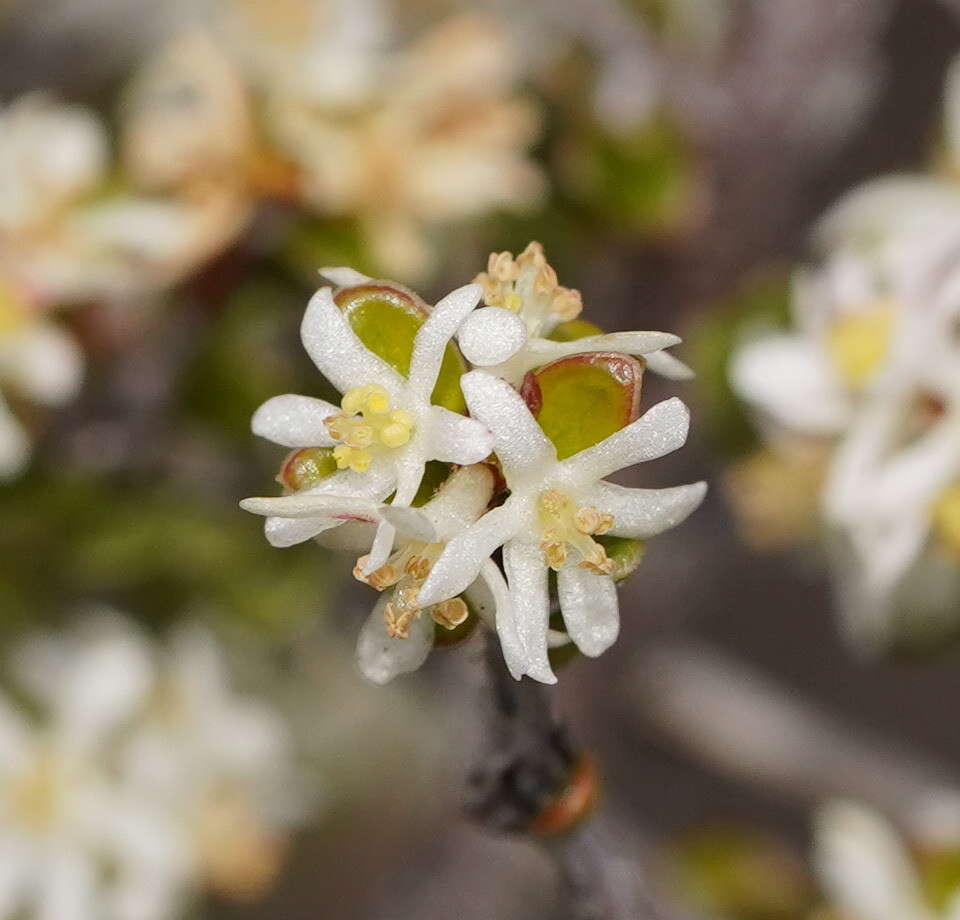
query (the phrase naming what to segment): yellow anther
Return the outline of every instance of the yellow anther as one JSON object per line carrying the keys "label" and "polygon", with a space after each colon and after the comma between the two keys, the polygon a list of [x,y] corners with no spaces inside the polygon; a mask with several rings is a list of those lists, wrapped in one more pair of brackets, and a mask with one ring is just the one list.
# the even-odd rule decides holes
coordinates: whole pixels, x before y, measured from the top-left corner
{"label": "yellow anther", "polygon": [[565,322],[575,319],[582,311],[583,304],[580,292],[576,290],[560,287],[554,297],[552,303],[552,312],[560,321]]}
{"label": "yellow anther", "polygon": [[382,414],[388,412],[390,405],[390,401],[389,394],[381,388],[377,388],[376,390],[369,393],[364,403],[364,409],[369,412],[377,414]]}
{"label": "yellow anther", "polygon": [[408,442],[410,438],[410,429],[408,426],[396,423],[392,423],[381,430],[380,439],[383,444],[390,448],[397,448]]}
{"label": "yellow anther", "polygon": [[555,570],[561,569],[568,561],[570,547],[580,556],[580,565],[601,574],[609,574],[613,569],[613,564],[607,557],[603,546],[593,540],[590,536],[607,532],[614,524],[614,517],[591,506],[578,507],[571,497],[560,489],[547,489],[538,498],[538,507],[541,530],[540,547],[549,566]]}
{"label": "yellow anther", "polygon": [[432,563],[430,559],[426,557],[417,555],[413,555],[408,559],[403,571],[420,581],[425,580],[430,570]]}
{"label": "yellow anther", "polygon": [[827,344],[833,363],[842,379],[851,387],[860,387],[867,383],[880,367],[888,354],[894,327],[895,305],[888,300],[881,300],[865,309],[839,318],[829,332]]}
{"label": "yellow anther", "polygon": [[608,575],[612,573],[614,566],[613,561],[608,558],[603,547],[598,544],[594,543],[592,548],[584,557],[580,563],[580,567],[584,568],[597,574]]}
{"label": "yellow anther", "polygon": [[369,425],[361,424],[352,427],[343,437],[344,442],[351,447],[363,449],[370,446],[374,439],[374,429]]}
{"label": "yellow anther", "polygon": [[434,621],[445,628],[451,630],[463,623],[469,615],[469,610],[465,602],[460,598],[454,598],[437,604],[432,607],[430,612]]}
{"label": "yellow anther", "polygon": [[360,411],[363,406],[368,394],[369,388],[365,386],[349,389],[343,396],[341,400],[341,406],[344,412],[352,414]]}
{"label": "yellow anther", "polygon": [[396,409],[390,412],[389,417],[391,422],[413,428],[413,418],[409,413],[401,409]]}
{"label": "yellow anther", "polygon": [[511,291],[510,293],[502,297],[502,306],[506,309],[517,314],[520,311],[523,305],[523,301],[519,294]]}

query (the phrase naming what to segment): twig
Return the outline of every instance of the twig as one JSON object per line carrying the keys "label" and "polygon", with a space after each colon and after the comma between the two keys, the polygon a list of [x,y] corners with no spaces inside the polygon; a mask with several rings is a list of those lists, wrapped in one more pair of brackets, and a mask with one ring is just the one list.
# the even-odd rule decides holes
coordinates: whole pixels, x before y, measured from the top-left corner
{"label": "twig", "polygon": [[[496,637],[492,634],[485,639],[484,662],[489,692],[485,731],[477,760],[469,778],[465,809],[474,820],[493,831],[529,834],[532,822],[562,793],[580,759],[565,729],[553,715],[546,687],[530,680],[514,681],[505,667]],[[565,884],[571,920],[688,920],[688,915],[647,892],[642,862],[631,850],[637,847],[620,840],[602,814],[592,814],[565,833],[541,838],[532,836],[552,858]]]}
{"label": "twig", "polygon": [[807,805],[828,797],[853,797],[872,803],[921,839],[955,839],[960,829],[960,790],[948,768],[841,723],[746,668],[706,649],[679,645],[650,650],[644,655],[639,671],[639,705],[659,730],[726,774],[787,795]]}

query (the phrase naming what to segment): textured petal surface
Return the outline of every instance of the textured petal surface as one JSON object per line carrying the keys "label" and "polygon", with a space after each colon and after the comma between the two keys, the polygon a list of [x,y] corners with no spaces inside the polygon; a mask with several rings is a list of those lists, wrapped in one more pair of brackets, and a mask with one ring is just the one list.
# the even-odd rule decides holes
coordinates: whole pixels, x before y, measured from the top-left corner
{"label": "textured petal surface", "polygon": [[436,304],[427,319],[416,334],[410,366],[409,388],[416,398],[428,401],[436,383],[447,345],[454,336],[464,319],[476,306],[482,294],[481,285],[469,284],[453,291]]}
{"label": "textured petal surface", "polygon": [[[557,682],[549,662],[547,637],[550,609],[548,586],[548,570],[538,545],[517,540],[511,540],[504,546],[504,567],[510,592],[511,608],[519,641],[525,652],[524,672],[538,681],[551,684]],[[504,623],[505,632],[514,627]]]}
{"label": "textured petal surface", "polygon": [[692,369],[673,355],[666,351],[658,351],[644,355],[648,369],[657,374],[668,379],[680,381],[693,379],[696,375]]}
{"label": "textured petal surface", "polygon": [[689,426],[689,411],[683,402],[677,398],[671,398],[655,405],[640,418],[593,447],[574,455],[563,462],[563,467],[572,478],[584,482],[595,481],[634,464],[656,459],[672,452],[685,444]]}
{"label": "textured petal surface", "polygon": [[379,520],[378,504],[367,499],[344,495],[319,494],[306,492],[284,496],[272,497],[257,497],[245,499],[239,503],[242,509],[255,514],[292,518],[324,518],[338,521],[347,520],[360,520],[368,522],[375,522]]}
{"label": "textured petal surface", "polygon": [[398,675],[411,672],[420,667],[429,655],[434,639],[434,623],[428,611],[423,611],[412,622],[406,639],[388,636],[383,611],[393,592],[381,597],[361,629],[358,639],[356,652],[359,669],[368,680],[381,685],[386,684]]}
{"label": "textured petal surface", "polygon": [[340,411],[338,407],[323,400],[295,394],[286,394],[271,398],[260,406],[254,414],[251,426],[253,433],[280,445],[292,448],[307,447],[332,447],[335,442],[330,436],[324,423],[326,419]]}
{"label": "textured petal surface", "polygon": [[592,352],[610,352],[634,355],[645,355],[680,343],[681,339],[674,334],[654,331],[630,331],[590,336],[561,343],[551,343],[551,350],[555,357]]}
{"label": "textured petal surface", "polygon": [[473,371],[461,377],[461,386],[473,417],[487,427],[493,434],[495,451],[508,480],[519,474],[530,473],[556,461],[556,452],[520,396],[508,383],[482,371]]}
{"label": "textured petal surface", "polygon": [[497,548],[514,535],[519,524],[509,502],[488,512],[476,522],[450,541],[433,566],[420,591],[420,601],[424,604],[434,604],[461,594],[477,577],[483,564]]}
{"label": "textured petal surface", "polygon": [[474,465],[456,470],[439,489],[432,499],[424,506],[423,512],[433,524],[438,535],[445,540],[452,538],[479,518],[485,510],[492,496],[494,485],[493,471],[488,466]]}
{"label": "textured petal surface", "polygon": [[600,482],[590,491],[587,503],[594,506],[599,510],[614,515],[614,525],[609,531],[610,535],[642,539],[652,537],[673,527],[685,520],[701,503],[707,491],[707,483],[701,482],[666,489],[649,489],[629,488],[610,483]]}
{"label": "textured petal surface", "polygon": [[416,508],[387,505],[383,505],[380,509],[381,516],[392,525],[396,531],[404,537],[422,541],[427,543],[436,542],[437,538],[437,533],[433,523],[423,510]]}
{"label": "textured petal surface", "polygon": [[493,449],[494,440],[492,432],[480,421],[460,415],[435,405],[431,410],[430,422],[431,458],[465,466],[479,462],[489,456]]}
{"label": "textured petal surface", "polygon": [[479,367],[489,367],[506,361],[514,355],[527,343],[527,327],[516,313],[500,307],[485,307],[474,311],[465,319],[458,334],[459,345],[464,356],[473,364]]}
{"label": "textured petal surface", "polygon": [[619,633],[619,611],[615,584],[610,576],[597,574],[575,565],[567,565],[557,574],[557,587],[561,610],[567,633],[583,654],[590,657],[597,657],[614,643]]}
{"label": "textured petal surface", "polygon": [[330,288],[321,288],[310,300],[301,325],[301,337],[306,350],[320,371],[342,393],[353,387],[369,384],[380,384],[395,398],[403,386],[403,381],[399,374],[366,347],[353,331],[343,313],[334,302]]}
{"label": "textured petal surface", "polygon": [[352,268],[344,266],[332,267],[320,268],[319,274],[331,282],[338,287],[348,287],[366,284],[372,280],[370,277],[359,272]]}
{"label": "textured petal surface", "polygon": [[325,531],[337,526],[341,522],[324,518],[313,517],[305,519],[297,519],[282,517],[267,517],[264,526],[264,533],[267,540],[273,547],[284,548],[304,542]]}

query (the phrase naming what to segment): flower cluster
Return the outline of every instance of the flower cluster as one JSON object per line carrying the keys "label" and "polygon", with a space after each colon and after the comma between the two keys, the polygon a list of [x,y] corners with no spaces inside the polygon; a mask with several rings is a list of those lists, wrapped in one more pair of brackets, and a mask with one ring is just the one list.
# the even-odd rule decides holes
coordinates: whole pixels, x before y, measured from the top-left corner
{"label": "flower cluster", "polygon": [[[857,641],[874,645],[889,642],[897,589],[930,547],[935,556],[960,562],[960,275],[960,191],[951,180],[931,176],[880,179],[850,193],[823,218],[814,237],[821,264],[798,272],[793,286],[793,330],[763,335],[741,344],[730,368],[733,387],[755,411],[769,449],[782,466],[816,468],[823,519],[841,535],[838,565],[849,630]],[[960,71],[953,72],[952,85],[960,82]],[[748,474],[745,489],[757,480]]]}
{"label": "flower cluster", "polygon": [[[277,547],[313,539],[361,553],[354,575],[384,594],[360,634],[358,653],[361,670],[378,683],[420,666],[436,641],[465,632],[479,617],[497,631],[511,674],[553,683],[550,648],[572,642],[586,655],[597,656],[613,643],[620,627],[615,582],[638,565],[643,541],[681,522],[703,500],[704,482],[666,489],[627,488],[605,480],[620,469],[668,454],[685,443],[690,415],[680,399],[667,399],[639,416],[640,383],[645,366],[675,376],[686,376],[684,365],[663,350],[680,340],[660,331],[606,334],[579,319],[580,293],[561,287],[539,244],[531,244],[522,255],[493,254],[487,272],[429,308],[412,290],[344,268],[322,270],[336,288],[323,287],[312,297],[302,324],[303,345],[323,375],[342,395],[340,406],[309,396],[285,395],[272,398],[254,413],[253,432],[291,449],[278,476],[284,496],[246,499],[241,507],[266,516],[266,538]],[[560,619],[551,621],[550,573],[555,573]],[[503,572],[493,557],[502,548]]]}
{"label": "flower cluster", "polygon": [[[74,633],[38,636],[17,647],[10,663],[19,694],[0,697],[0,809],[5,817],[0,832],[0,917],[45,917],[75,920],[161,920],[178,912],[186,900],[206,888],[240,900],[258,896],[272,882],[280,866],[288,828],[305,816],[308,803],[293,767],[291,740],[281,715],[260,701],[236,696],[229,687],[221,649],[212,635],[200,627],[182,627],[166,646],[156,647],[121,618],[106,613],[91,619]],[[18,704],[26,695],[31,707]]]}

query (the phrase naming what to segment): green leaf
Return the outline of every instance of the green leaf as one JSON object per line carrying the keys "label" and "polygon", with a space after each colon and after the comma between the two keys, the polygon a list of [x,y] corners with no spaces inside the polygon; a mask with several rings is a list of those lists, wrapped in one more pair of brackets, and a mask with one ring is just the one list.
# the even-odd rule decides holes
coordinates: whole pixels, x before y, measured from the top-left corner
{"label": "green leaf", "polygon": [[[337,294],[335,300],[344,311],[354,331],[367,347],[404,376],[408,375],[415,336],[428,315],[428,309],[416,295],[398,286],[378,283],[343,289]],[[447,347],[436,386],[432,395],[432,403],[462,414],[466,414],[466,405],[458,381],[468,368],[452,342]]]}
{"label": "green leaf", "polygon": [[643,363],[632,357],[610,353],[595,353],[565,357],[527,374],[521,391],[533,414],[556,448],[559,458],[563,459],[598,443],[637,418],[643,369]]}

